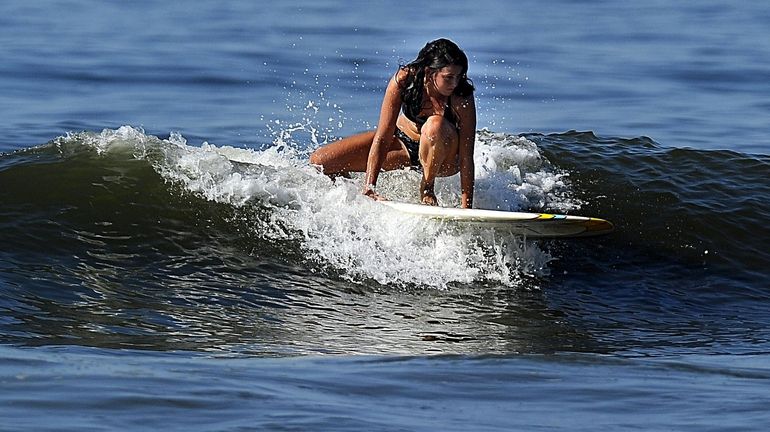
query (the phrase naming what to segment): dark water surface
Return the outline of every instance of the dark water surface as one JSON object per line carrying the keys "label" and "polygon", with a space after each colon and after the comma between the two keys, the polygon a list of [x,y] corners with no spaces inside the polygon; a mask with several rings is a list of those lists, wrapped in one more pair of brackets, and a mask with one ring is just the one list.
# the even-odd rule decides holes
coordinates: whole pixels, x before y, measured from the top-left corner
{"label": "dark water surface", "polygon": [[[267,8],[259,2],[129,3],[55,2],[0,4],[0,104],[5,107],[0,139],[0,430],[115,430],[138,429],[221,430],[764,430],[770,422],[770,314],[769,270],[770,160],[766,135],[770,111],[769,8],[762,3],[668,3],[480,2],[464,5],[416,4],[434,19],[415,26],[414,3],[371,2],[364,9],[337,2],[287,2]],[[373,125],[383,86],[399,62],[410,60],[424,43],[441,35],[455,39],[469,54],[479,109],[476,155],[477,207],[593,215],[614,221],[617,231],[605,237],[554,241],[522,239],[495,231],[414,220],[385,210],[359,194],[360,178],[332,182],[307,164],[309,151],[329,140]],[[384,174],[381,189],[394,200],[413,201],[419,177],[411,171]],[[439,199],[449,206],[459,202],[459,181],[450,179],[438,183]]]}

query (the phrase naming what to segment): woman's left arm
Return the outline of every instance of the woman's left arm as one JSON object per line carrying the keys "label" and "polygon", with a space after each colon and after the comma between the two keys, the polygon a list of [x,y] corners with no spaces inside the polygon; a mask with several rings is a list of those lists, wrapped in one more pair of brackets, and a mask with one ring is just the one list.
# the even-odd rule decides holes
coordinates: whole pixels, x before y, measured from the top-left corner
{"label": "woman's left arm", "polygon": [[472,94],[466,97],[458,98],[455,108],[459,118],[459,167],[461,187],[461,206],[464,208],[472,208],[475,179],[474,150],[475,145],[476,123],[476,110],[474,96]]}

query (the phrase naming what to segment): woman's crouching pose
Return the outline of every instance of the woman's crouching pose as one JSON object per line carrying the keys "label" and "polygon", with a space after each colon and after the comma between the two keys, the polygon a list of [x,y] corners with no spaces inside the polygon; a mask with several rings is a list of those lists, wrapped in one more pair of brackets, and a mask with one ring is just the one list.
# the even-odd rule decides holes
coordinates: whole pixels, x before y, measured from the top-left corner
{"label": "woman's crouching pose", "polygon": [[310,163],[321,166],[324,173],[331,176],[342,175],[352,172],[366,172],[364,194],[378,200],[386,199],[374,190],[380,171],[414,167],[421,169],[420,197],[424,204],[438,205],[434,190],[435,178],[460,174],[462,207],[471,208],[473,203],[474,171],[473,155],[475,140],[476,114],[472,83],[467,77],[468,59],[457,45],[445,38],[427,43],[412,63],[400,67],[387,86],[376,130],[360,133],[329,144],[318,149],[310,156]]}

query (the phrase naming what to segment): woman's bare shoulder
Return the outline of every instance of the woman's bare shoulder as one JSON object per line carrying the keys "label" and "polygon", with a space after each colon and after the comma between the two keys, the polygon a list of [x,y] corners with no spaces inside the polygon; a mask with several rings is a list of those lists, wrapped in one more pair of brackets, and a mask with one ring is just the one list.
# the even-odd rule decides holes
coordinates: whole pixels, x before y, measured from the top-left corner
{"label": "woman's bare shoulder", "polygon": [[458,110],[462,110],[475,109],[475,99],[473,93],[466,95],[452,95],[451,101],[452,107]]}

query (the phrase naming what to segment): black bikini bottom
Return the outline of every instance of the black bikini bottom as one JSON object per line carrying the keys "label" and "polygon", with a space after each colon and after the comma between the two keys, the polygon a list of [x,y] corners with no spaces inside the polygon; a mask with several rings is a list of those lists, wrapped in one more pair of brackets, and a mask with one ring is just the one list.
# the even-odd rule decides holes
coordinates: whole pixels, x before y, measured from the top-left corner
{"label": "black bikini bottom", "polygon": [[395,131],[394,136],[400,140],[404,145],[408,153],[410,158],[410,162],[411,166],[416,167],[422,167],[419,158],[419,142],[414,140],[397,127]]}

